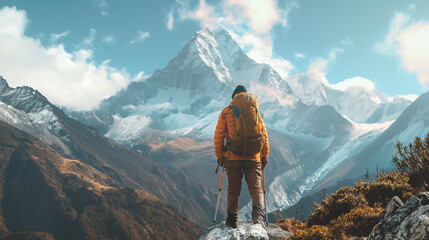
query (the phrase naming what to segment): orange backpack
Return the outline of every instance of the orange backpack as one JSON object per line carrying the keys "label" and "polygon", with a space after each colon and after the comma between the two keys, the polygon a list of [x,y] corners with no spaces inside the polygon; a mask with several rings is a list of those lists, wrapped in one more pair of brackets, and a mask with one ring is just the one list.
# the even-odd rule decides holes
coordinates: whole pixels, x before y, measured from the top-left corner
{"label": "orange backpack", "polygon": [[232,136],[230,144],[230,149],[233,153],[245,156],[254,155],[260,153],[265,141],[263,134],[262,135],[263,124],[260,112],[258,108],[257,98],[252,94],[246,92],[242,92],[234,96],[232,104],[233,105],[232,109],[234,113],[235,132]]}

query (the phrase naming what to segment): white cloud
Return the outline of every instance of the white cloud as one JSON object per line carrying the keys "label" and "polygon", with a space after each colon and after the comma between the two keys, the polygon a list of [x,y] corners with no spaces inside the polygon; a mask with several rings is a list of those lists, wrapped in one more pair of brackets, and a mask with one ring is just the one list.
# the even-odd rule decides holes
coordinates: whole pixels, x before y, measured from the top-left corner
{"label": "white cloud", "polygon": [[67,52],[62,44],[55,45],[47,47],[43,46],[38,38],[31,37],[24,35],[25,26],[28,22],[25,11],[18,10],[14,7],[5,7],[0,10],[0,43],[0,73],[8,82],[13,87],[25,85],[32,87],[39,90],[44,95],[54,104],[76,110],[90,110],[98,106],[99,102],[105,98],[114,94],[119,90],[126,87],[130,81],[130,77],[127,72],[118,70],[108,65],[109,60],[100,65],[94,64],[92,51],[87,49],[79,49],[73,52]]}
{"label": "white cloud", "polygon": [[230,24],[237,24],[235,23],[243,24],[243,23],[247,24],[254,33],[259,34],[268,34],[271,30],[273,26],[277,24],[282,24],[285,28],[287,25],[288,15],[291,10],[295,8],[298,8],[298,4],[295,2],[291,2],[286,5],[285,9],[279,8],[276,0],[224,0],[223,11],[227,17],[225,17],[226,21]]}
{"label": "white cloud", "polygon": [[[198,21],[203,26],[215,22],[225,26],[234,25],[234,26],[245,25],[251,29],[253,33],[260,34],[268,34],[274,25],[281,24],[286,27],[289,12],[293,9],[299,7],[296,2],[291,2],[285,5],[285,9],[279,8],[276,0],[223,0],[213,6],[205,2],[207,0],[199,0],[199,4],[194,8],[192,8],[189,0],[176,0],[177,10],[180,20],[191,19]],[[169,24],[173,14],[171,11],[167,16]],[[170,29],[170,24],[166,26]]]}
{"label": "white cloud", "polygon": [[55,42],[59,40],[59,39],[67,36],[70,32],[69,31],[65,31],[63,32],[58,34],[52,33],[51,34],[51,42]]}
{"label": "white cloud", "polygon": [[139,72],[135,77],[133,77],[132,81],[143,81],[147,80],[150,76],[145,74],[144,71]]}
{"label": "white cloud", "polygon": [[[27,24],[27,17],[25,11],[21,10],[17,10],[16,7],[3,7],[0,11],[1,16],[0,27],[0,34],[7,35],[11,37],[18,38],[22,36],[24,32],[25,28]],[[12,23],[14,24],[9,24]]]}
{"label": "white cloud", "polygon": [[150,104],[146,103],[138,105],[126,105],[122,107],[123,110],[128,111],[137,112],[135,111],[142,112],[146,112],[144,113],[149,114],[152,112],[157,112],[159,113],[160,111],[169,110],[173,108],[172,104],[169,102],[163,102],[165,103],[154,104]]}
{"label": "white cloud", "polygon": [[108,15],[107,9],[108,11],[108,5],[106,1],[107,0],[93,0],[93,4],[98,8],[100,9],[101,13],[101,15],[105,16]]}
{"label": "white cloud", "polygon": [[301,53],[296,53],[295,56],[297,59],[305,59],[306,57],[307,56]]}
{"label": "white cloud", "polygon": [[283,26],[286,27],[288,26],[288,16],[290,12],[291,11],[296,8],[299,8],[299,4],[297,2],[293,1],[288,3],[287,2],[286,8],[285,10],[279,9],[278,9],[280,13],[281,16],[280,21]]}
{"label": "white cloud", "polygon": [[113,35],[109,35],[102,38],[102,40],[103,42],[111,44],[115,42],[115,39]]}
{"label": "white cloud", "polygon": [[214,8],[207,4],[206,4],[205,0],[200,0],[199,8],[196,11],[191,13],[190,18],[192,18],[198,20],[204,25],[214,22],[215,19],[213,17]]}
{"label": "white cloud", "polygon": [[167,28],[170,30],[172,30],[174,26],[174,22],[173,11],[174,10],[170,11],[167,17]]}
{"label": "white cloud", "polygon": [[248,56],[254,60],[259,63],[265,63],[271,66],[283,77],[289,76],[290,71],[294,69],[294,67],[291,62],[282,58],[278,56],[274,56],[273,49],[273,44],[271,36],[267,35],[265,36],[261,36],[256,34],[248,33],[244,33],[243,35],[239,35],[235,33],[230,31],[231,36],[235,39],[240,46],[240,47],[246,51]]}
{"label": "white cloud", "polygon": [[285,106],[293,106],[296,102],[296,98],[292,95],[286,95],[282,96],[282,94],[267,86],[257,84],[250,86],[251,92],[255,94],[261,102],[266,102],[270,101],[277,100],[280,105]]}
{"label": "white cloud", "polygon": [[281,21],[281,17],[280,13],[277,8],[277,2],[274,0],[226,0],[226,7],[230,8],[233,7],[238,7],[238,15],[240,12],[249,20],[249,25],[255,33],[262,34],[267,34],[271,29],[275,23]]}
{"label": "white cloud", "polygon": [[95,29],[91,28],[90,27],[88,36],[87,36],[83,39],[81,43],[79,43],[76,47],[78,48],[89,49],[93,47],[93,45],[97,32]]}
{"label": "white cloud", "polygon": [[134,44],[142,41],[150,37],[150,33],[149,32],[145,32],[139,31],[137,37],[136,37],[130,41],[130,44]]}
{"label": "white cloud", "polygon": [[375,83],[368,79],[361,77],[357,76],[357,77],[346,79],[343,81],[336,84],[332,84],[330,85],[332,88],[344,91],[349,88],[356,87],[362,87],[369,90],[375,90]]}
{"label": "white cloud", "polygon": [[177,10],[179,17],[180,20],[192,19],[197,21],[203,26],[212,23],[216,21],[215,10],[215,8],[206,3],[205,0],[199,0],[199,4],[196,8],[192,9],[191,10],[190,1],[188,0],[176,0],[177,6],[178,4]]}
{"label": "white cloud", "polygon": [[410,17],[402,13],[397,13],[391,23],[389,32],[384,41],[376,44],[376,49],[381,53],[394,53],[400,57],[404,67],[408,72],[416,74],[419,81],[424,87],[429,81],[429,22],[426,21],[410,22]]}
{"label": "white cloud", "polygon": [[330,50],[328,58],[326,59],[318,57],[317,59],[310,64],[309,69],[310,72],[319,73],[317,74],[326,75],[325,70],[328,64],[336,59],[336,57],[337,53],[342,52],[343,52],[343,50],[338,48],[334,48]]}

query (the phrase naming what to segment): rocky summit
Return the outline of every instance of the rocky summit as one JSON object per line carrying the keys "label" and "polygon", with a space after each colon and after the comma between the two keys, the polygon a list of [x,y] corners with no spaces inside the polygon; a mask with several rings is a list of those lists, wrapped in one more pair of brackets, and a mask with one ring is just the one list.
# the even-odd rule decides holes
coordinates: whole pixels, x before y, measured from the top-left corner
{"label": "rocky summit", "polygon": [[[417,195],[412,198],[396,210],[392,211],[388,214],[382,214],[382,219],[374,228],[368,239],[369,240],[394,239],[401,240],[411,239],[416,240],[425,240],[429,239],[429,192],[425,192]],[[397,205],[399,201],[391,201],[386,208],[387,209],[395,209],[396,207],[388,206],[391,205]]]}
{"label": "rocky summit", "polygon": [[292,236],[292,233],[284,231],[279,227],[277,225],[271,224],[264,228],[259,224],[253,224],[249,222],[239,222],[237,230],[230,227],[226,227],[224,223],[219,224],[208,229],[197,239],[202,240],[269,240],[278,240],[286,238]]}

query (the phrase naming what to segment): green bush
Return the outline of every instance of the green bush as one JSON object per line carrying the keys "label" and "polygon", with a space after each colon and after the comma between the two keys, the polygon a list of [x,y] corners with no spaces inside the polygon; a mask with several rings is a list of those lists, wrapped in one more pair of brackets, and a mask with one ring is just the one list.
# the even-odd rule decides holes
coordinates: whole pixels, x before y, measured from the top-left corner
{"label": "green bush", "polygon": [[411,182],[414,187],[422,187],[426,188],[429,183],[429,132],[423,139],[419,137],[415,138],[413,143],[409,143],[409,145],[404,145],[398,141],[396,143],[396,152],[392,159],[393,163],[395,164],[399,171],[409,173]]}

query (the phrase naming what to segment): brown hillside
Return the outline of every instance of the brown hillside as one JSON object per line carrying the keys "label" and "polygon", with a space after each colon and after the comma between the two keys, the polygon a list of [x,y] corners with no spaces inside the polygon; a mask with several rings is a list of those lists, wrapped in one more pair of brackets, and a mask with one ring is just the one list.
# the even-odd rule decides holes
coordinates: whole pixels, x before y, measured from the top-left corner
{"label": "brown hillside", "polygon": [[207,225],[211,223],[211,217],[214,210],[213,201],[209,200],[215,198],[215,192],[208,192],[201,187],[199,183],[192,182],[182,173],[171,171],[165,168],[152,159],[117,143],[105,137],[96,130],[68,117],[60,110],[54,107],[56,116],[57,116],[62,127],[63,134],[69,138],[69,145],[72,149],[74,157],[93,167],[102,173],[107,175],[111,178],[121,187],[127,187],[147,191],[155,195],[161,200],[167,204],[172,206],[187,217],[191,218],[196,222],[203,225]]}
{"label": "brown hillside", "polygon": [[181,216],[177,212],[150,193],[138,190],[117,187],[114,180],[107,175],[82,162],[64,158],[40,141],[0,121],[0,199],[2,207],[0,211],[0,233],[2,239],[65,239],[195,239],[199,232],[199,228],[187,219]]}

